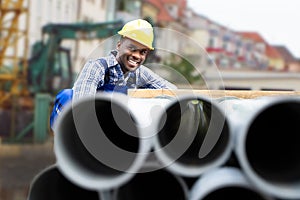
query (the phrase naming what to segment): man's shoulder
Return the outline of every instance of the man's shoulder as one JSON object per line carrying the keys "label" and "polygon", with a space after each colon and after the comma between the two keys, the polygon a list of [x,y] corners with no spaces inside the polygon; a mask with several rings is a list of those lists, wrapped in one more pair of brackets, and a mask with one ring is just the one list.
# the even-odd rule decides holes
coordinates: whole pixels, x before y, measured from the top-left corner
{"label": "man's shoulder", "polygon": [[148,74],[153,74],[154,73],[151,69],[144,65],[140,65],[140,66],[136,71],[137,73]]}
{"label": "man's shoulder", "polygon": [[87,61],[85,62],[97,64],[100,63],[104,63],[104,61],[105,61],[108,67],[116,65],[117,61],[115,55],[115,51],[111,51],[108,55],[104,56],[99,56],[96,58],[91,58],[87,59]]}
{"label": "man's shoulder", "polygon": [[86,61],[87,64],[91,65],[95,65],[100,67],[101,66],[105,68],[107,68],[111,65],[109,65],[110,61],[109,63],[109,57],[101,57],[99,58],[91,58]]}

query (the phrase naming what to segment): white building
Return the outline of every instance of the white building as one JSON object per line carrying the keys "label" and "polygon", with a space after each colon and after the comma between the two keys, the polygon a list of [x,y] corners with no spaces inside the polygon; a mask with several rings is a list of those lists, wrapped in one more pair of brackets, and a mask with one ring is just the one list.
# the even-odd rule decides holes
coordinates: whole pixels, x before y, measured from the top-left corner
{"label": "white building", "polygon": [[51,23],[73,23],[77,21],[78,17],[78,1],[70,0],[43,0],[45,1],[37,0],[30,0],[29,17],[29,40],[31,45],[36,41],[41,39],[41,30],[44,25]]}
{"label": "white building", "polygon": [[[85,1],[77,0],[34,0],[30,0],[29,24],[29,43],[30,47],[37,41],[42,39],[42,27],[50,23],[54,24],[87,23],[98,23],[105,22],[107,14],[106,12],[107,4],[108,0],[89,0]],[[85,60],[89,55],[98,45],[100,41],[96,40],[82,41],[84,40],[62,40],[62,46],[66,48],[71,49],[71,59],[74,72],[78,73],[82,67],[82,65]]]}

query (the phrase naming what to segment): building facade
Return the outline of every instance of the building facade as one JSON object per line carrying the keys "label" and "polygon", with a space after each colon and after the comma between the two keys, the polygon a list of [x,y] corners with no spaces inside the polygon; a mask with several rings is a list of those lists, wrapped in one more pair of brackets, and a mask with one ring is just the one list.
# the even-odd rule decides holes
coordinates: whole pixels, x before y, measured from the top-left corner
{"label": "building facade", "polygon": [[[174,54],[182,58],[187,58],[195,67],[195,73],[198,74],[204,71],[208,68],[217,68],[221,70],[238,70],[281,71],[288,71],[299,72],[300,68],[299,61],[284,51],[272,46],[256,32],[241,32],[233,30],[204,16],[195,13],[192,8],[187,8],[187,4],[185,0],[124,0],[120,1],[116,0],[89,0],[85,1],[77,0],[46,0],[42,1],[36,0],[29,0],[30,4],[29,37],[29,49],[37,41],[42,39],[41,29],[45,25],[51,23],[98,23],[116,20],[121,20],[125,22],[139,17],[147,19],[158,29],[155,39],[156,53],[155,58],[162,60],[172,61]],[[85,61],[94,56],[99,56],[106,55],[108,49],[114,48],[113,44],[107,45],[103,39],[96,39],[87,41],[63,41],[62,45],[66,48],[71,49],[72,62],[75,75],[80,71]]]}

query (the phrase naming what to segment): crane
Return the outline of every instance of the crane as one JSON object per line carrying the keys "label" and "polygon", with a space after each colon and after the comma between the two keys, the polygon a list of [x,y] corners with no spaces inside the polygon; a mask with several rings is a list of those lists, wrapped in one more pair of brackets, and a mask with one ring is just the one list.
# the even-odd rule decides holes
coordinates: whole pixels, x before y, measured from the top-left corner
{"label": "crane", "polygon": [[[33,45],[31,58],[29,60],[29,65],[28,70],[30,90],[35,93],[40,92],[47,92],[54,93],[63,88],[69,87],[72,81],[72,68],[71,63],[70,50],[61,46],[62,40],[88,40],[106,38],[115,35],[121,28],[124,22],[120,21],[110,21],[112,22],[94,23],[83,23],[61,24],[48,24],[42,27],[42,40],[37,42]],[[54,88],[53,83],[54,76],[63,77],[61,85],[60,83],[61,88]],[[66,62],[62,62],[63,59]]]}

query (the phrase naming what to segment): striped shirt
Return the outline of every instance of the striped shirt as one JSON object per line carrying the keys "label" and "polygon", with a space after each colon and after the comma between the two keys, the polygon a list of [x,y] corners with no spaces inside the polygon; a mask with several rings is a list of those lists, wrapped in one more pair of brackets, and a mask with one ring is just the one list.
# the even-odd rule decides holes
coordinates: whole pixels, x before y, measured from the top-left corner
{"label": "striped shirt", "polygon": [[167,81],[158,75],[148,68],[142,65],[134,71],[123,74],[120,64],[116,61],[116,51],[112,51],[109,56],[102,58],[107,62],[107,67],[103,65],[100,61],[100,59],[90,60],[85,64],[75,83],[74,82],[73,91],[74,93],[73,98],[75,100],[81,97],[89,95],[93,95],[97,92],[97,88],[109,84],[119,86],[125,86],[128,88],[136,88],[159,89],[163,88],[166,89],[176,89],[177,87],[171,83]]}

